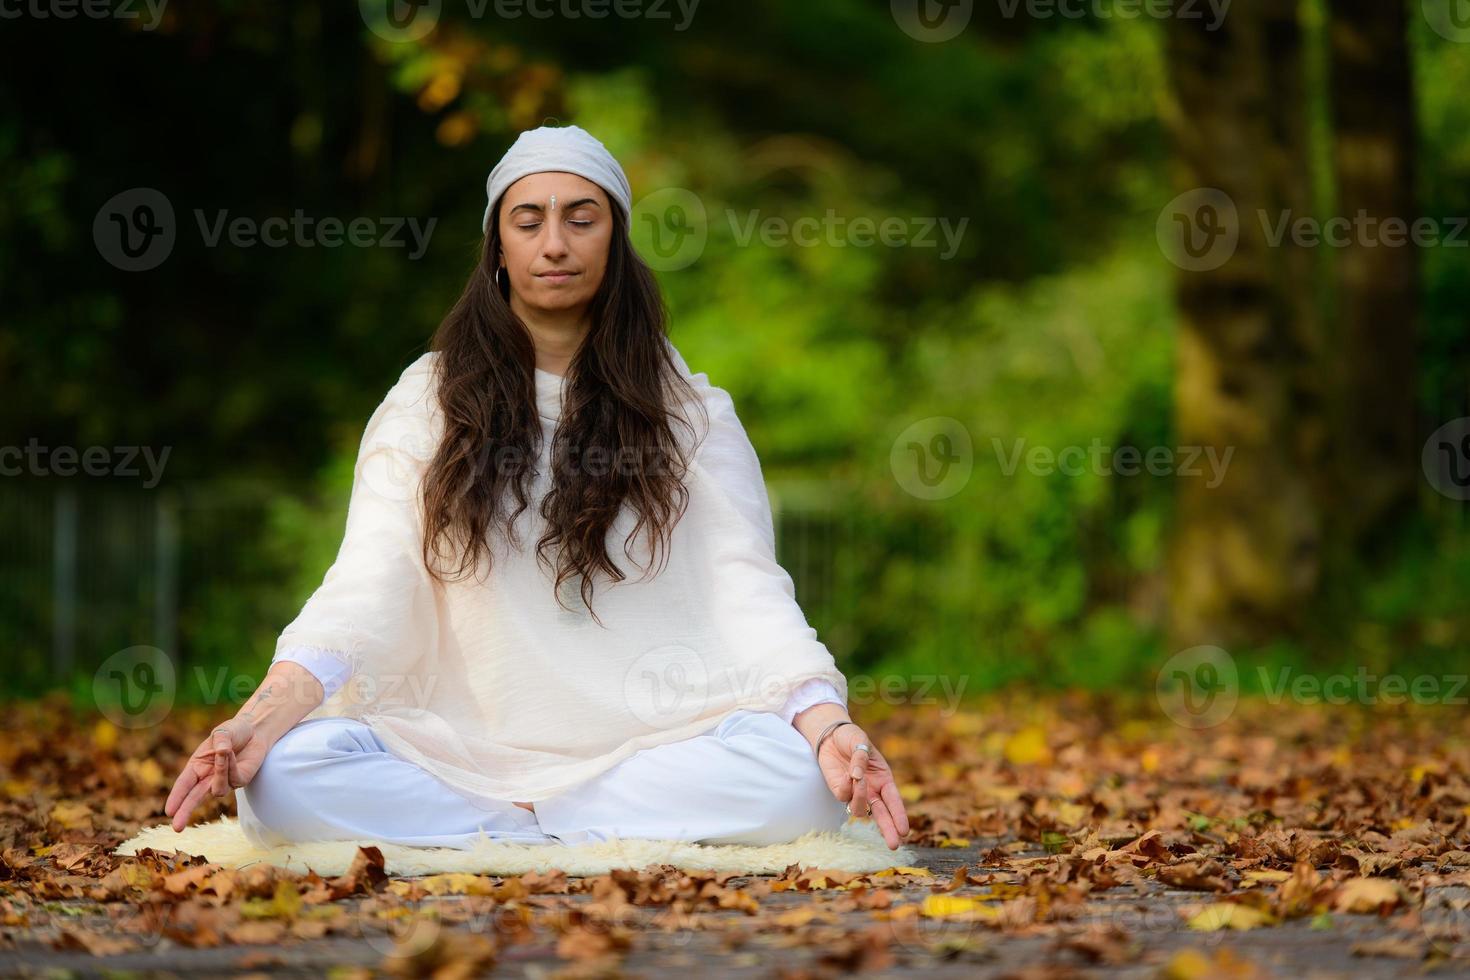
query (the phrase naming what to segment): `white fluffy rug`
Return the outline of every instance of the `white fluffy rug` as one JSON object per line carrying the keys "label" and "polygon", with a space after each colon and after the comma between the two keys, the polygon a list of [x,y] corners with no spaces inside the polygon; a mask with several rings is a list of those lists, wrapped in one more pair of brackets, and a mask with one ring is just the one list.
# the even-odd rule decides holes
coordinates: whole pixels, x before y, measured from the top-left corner
{"label": "white fluffy rug", "polygon": [[839,831],[813,831],[789,843],[766,846],[705,845],[669,840],[634,839],[578,844],[519,844],[480,839],[472,849],[414,847],[369,841],[318,841],[262,849],[248,842],[234,816],[224,816],[212,822],[191,826],[177,833],[166,823],[147,828],[113,850],[118,855],[131,855],[146,847],[161,852],[181,851],[230,868],[260,862],[331,877],[346,873],[360,844],[380,847],[389,875],[404,876],[459,872],[504,876],[558,870],[573,876],[599,875],[616,868],[641,869],[651,864],[668,864],[686,869],[776,875],[790,865],[868,873],[895,866],[913,866],[916,858],[907,846],[890,851],[873,822],[851,820]]}

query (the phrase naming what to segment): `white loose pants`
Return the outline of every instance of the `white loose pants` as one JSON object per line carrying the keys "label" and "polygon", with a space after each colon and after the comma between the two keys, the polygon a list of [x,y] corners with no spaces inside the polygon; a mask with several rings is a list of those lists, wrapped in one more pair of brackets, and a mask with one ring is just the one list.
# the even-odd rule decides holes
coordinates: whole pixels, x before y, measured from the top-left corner
{"label": "white loose pants", "polygon": [[236,791],[240,825],[257,847],[316,840],[368,839],[405,845],[468,848],[481,836],[514,843],[571,844],[620,838],[669,839],[702,843],[766,845],[790,841],[809,831],[839,829],[849,816],[828,788],[804,736],[776,713],[738,710],[706,734],[640,750],[597,777],[556,796],[534,803],[535,813],[506,801],[488,809],[466,798],[418,766],[392,754],[366,724],[346,717],[321,718],[298,723],[271,748],[254,780]]}

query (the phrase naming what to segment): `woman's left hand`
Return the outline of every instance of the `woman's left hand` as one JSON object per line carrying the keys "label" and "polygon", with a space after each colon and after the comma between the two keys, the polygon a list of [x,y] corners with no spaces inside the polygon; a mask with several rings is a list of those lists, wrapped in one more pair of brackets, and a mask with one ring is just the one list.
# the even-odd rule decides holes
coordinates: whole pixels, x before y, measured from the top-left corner
{"label": "woman's left hand", "polygon": [[823,743],[818,762],[829,787],[838,800],[848,804],[849,812],[858,817],[870,816],[876,821],[889,849],[896,849],[910,829],[900,792],[889,766],[868,735],[856,723],[839,725]]}

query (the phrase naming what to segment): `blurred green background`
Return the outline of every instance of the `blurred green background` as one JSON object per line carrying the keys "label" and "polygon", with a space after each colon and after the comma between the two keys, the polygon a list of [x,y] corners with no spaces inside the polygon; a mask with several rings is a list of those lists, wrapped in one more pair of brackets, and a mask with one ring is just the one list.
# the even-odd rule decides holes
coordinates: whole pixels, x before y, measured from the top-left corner
{"label": "blurred green background", "polygon": [[[1011,684],[1150,690],[1161,661],[1185,647],[1218,643],[1245,664],[1403,672],[1463,669],[1470,642],[1470,530],[1454,467],[1470,466],[1470,442],[1430,434],[1470,414],[1470,235],[1455,217],[1470,214],[1470,22],[1456,0],[1405,3],[1237,0],[1218,21],[1203,3],[1154,17],[1122,4],[708,0],[695,6],[631,4],[636,16],[533,16],[519,5],[219,1],[69,18],[32,4],[0,23],[0,445],[167,451],[162,477],[10,472],[0,480],[0,618],[6,695],[66,686],[85,696],[100,662],[135,644],[162,646],[184,670],[264,672],[278,634],[321,580],[340,542],[356,446],[367,417],[447,312],[478,257],[485,176],[519,131],[546,123],[584,126],[622,160],[640,205],[634,237],[659,270],[680,352],[733,396],[773,491],[781,556],[811,623],[848,671],[960,677],[970,692]],[[201,222],[291,216],[435,221],[426,247],[208,244]],[[1052,471],[1023,454],[1094,446],[1229,451],[1223,482],[1179,472]],[[109,201],[144,187],[172,205],[177,241],[154,269],[121,269],[105,244]],[[1442,240],[1422,245],[1270,243],[1277,220],[1356,215],[1433,219]],[[1239,240],[1223,263],[1169,240],[1176,223],[1207,237],[1222,216]],[[802,244],[742,230],[831,216],[845,223]],[[902,230],[895,245],[858,239],[858,219]],[[926,477],[947,453],[957,467],[935,494]],[[698,246],[669,258],[668,235],[694,229]]]}

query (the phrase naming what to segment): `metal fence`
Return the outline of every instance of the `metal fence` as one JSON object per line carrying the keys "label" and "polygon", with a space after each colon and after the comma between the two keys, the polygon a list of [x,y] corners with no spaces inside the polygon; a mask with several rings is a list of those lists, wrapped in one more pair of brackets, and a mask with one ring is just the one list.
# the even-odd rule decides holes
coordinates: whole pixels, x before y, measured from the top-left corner
{"label": "metal fence", "polygon": [[[177,666],[271,653],[249,649],[247,636],[264,637],[284,627],[291,616],[287,582],[299,568],[281,567],[281,556],[252,553],[269,531],[269,506],[274,488],[203,486],[153,489],[56,480],[0,481],[0,623],[6,631],[6,659],[12,668],[3,690],[27,693],[87,678],[114,652],[146,643],[167,652]],[[857,520],[853,514],[788,504],[772,492],[779,560],[792,576],[804,613],[838,657],[854,642],[852,624],[858,591],[844,574],[838,556],[853,540]],[[242,639],[232,652],[205,636],[222,607],[239,620],[221,630]]]}

